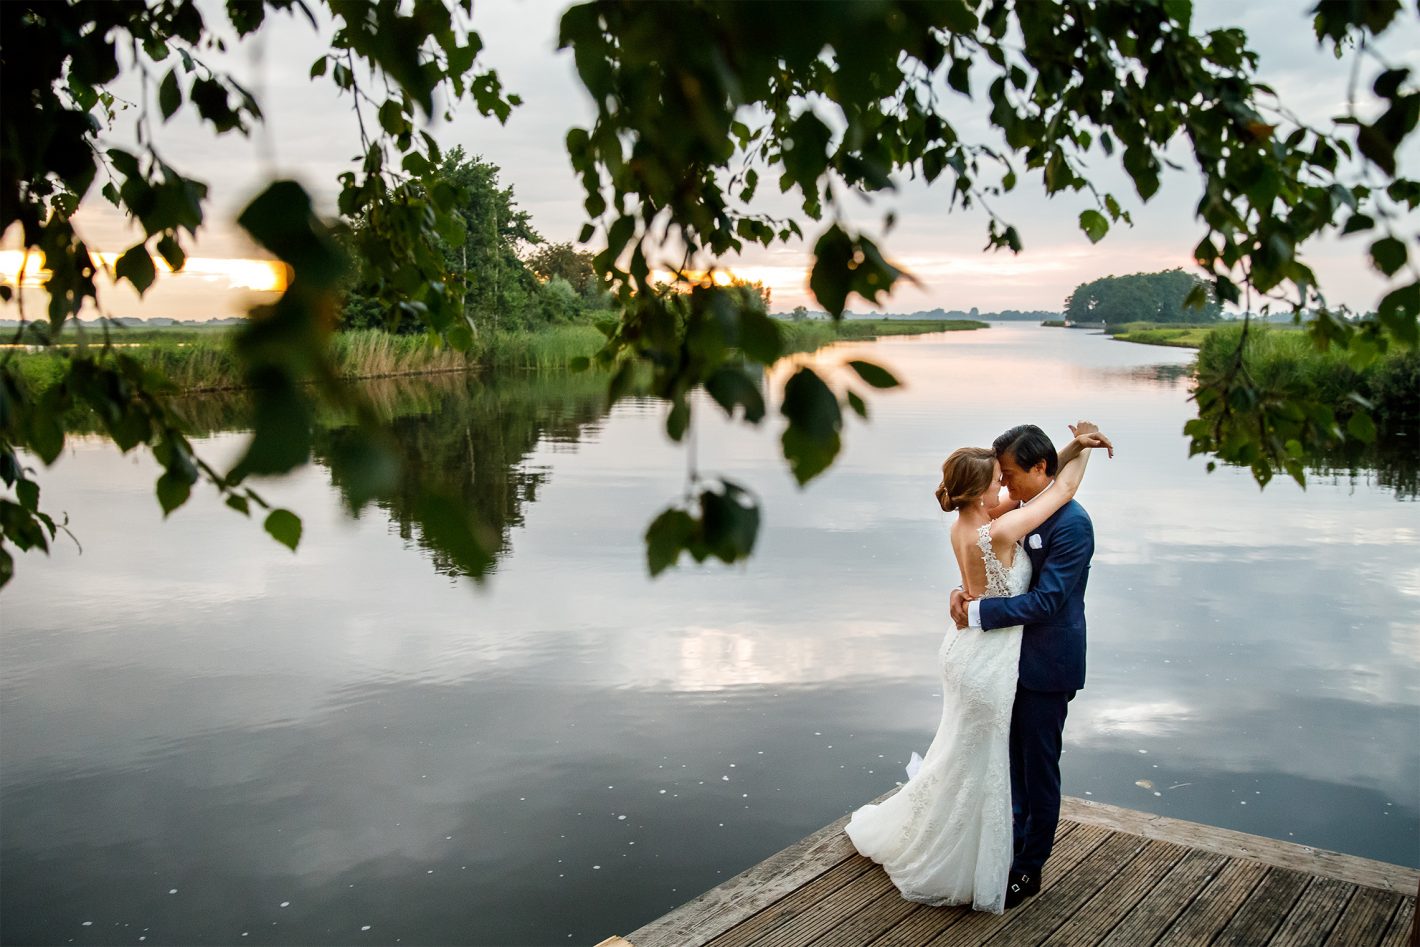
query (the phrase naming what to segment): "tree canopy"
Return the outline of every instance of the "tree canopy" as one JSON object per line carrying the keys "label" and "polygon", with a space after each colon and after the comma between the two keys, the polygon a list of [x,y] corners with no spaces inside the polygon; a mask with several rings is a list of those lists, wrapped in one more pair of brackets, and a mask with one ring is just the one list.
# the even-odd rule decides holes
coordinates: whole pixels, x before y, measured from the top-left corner
{"label": "tree canopy", "polygon": [[[1200,277],[1176,268],[1160,272],[1104,277],[1078,285],[1066,300],[1064,306],[1064,318],[1077,322],[1089,321],[1116,324],[1138,321],[1173,323],[1208,322],[1220,318],[1221,306],[1212,295],[1212,287]],[[1197,300],[1201,292],[1204,301],[1199,305],[1185,305],[1190,298]]]}
{"label": "tree canopy", "polygon": [[[545,239],[533,228],[530,214],[517,206],[513,186],[500,183],[500,169],[479,157],[468,157],[460,146],[446,152],[431,173],[432,188],[451,196],[452,226],[438,236],[445,283],[459,293],[466,324],[453,329],[458,347],[464,347],[478,329],[510,328],[523,323],[542,308],[536,305],[537,286],[533,272],[521,257],[525,247],[542,245]],[[403,294],[382,293],[383,265],[382,230],[370,220],[379,208],[369,208],[348,220],[349,234],[345,244],[351,257],[352,284],[345,298],[345,325],[351,327],[386,327],[396,331],[427,332],[426,322]]]}
{"label": "tree canopy", "polygon": [[[1194,31],[1189,1],[1013,3],[1007,0],[651,4],[598,0],[569,8],[560,35],[597,110],[592,126],[568,131],[567,152],[583,186],[587,223],[578,242],[601,246],[592,263],[622,309],[601,356],[613,398],[625,392],[637,365],[649,365],[652,392],[669,403],[667,434],[680,441],[692,422],[690,392],[701,386],[724,412],[758,425],[769,415],[755,374],[783,352],[777,325],[741,291],[718,285],[712,272],[727,253],[807,236],[813,241],[810,286],[820,305],[837,318],[854,294],[875,303],[908,275],[844,213],[848,200],[890,190],[901,175],[919,176],[949,190],[954,208],[982,205],[1031,176],[1066,204],[1091,242],[1129,219],[1128,202],[1155,196],[1171,145],[1185,146],[1203,183],[1196,259],[1217,301],[1238,302],[1248,292],[1277,305],[1321,312],[1308,328],[1318,345],[1344,346],[1358,362],[1417,339],[1420,281],[1398,219],[1420,201],[1420,186],[1399,171],[1398,151],[1420,119],[1420,96],[1408,69],[1379,61],[1369,42],[1402,15],[1399,0],[1323,1],[1314,9],[1317,40],[1356,57],[1381,105],[1373,117],[1352,108],[1327,129],[1300,123],[1256,76],[1257,59],[1240,29]],[[418,320],[442,345],[469,345],[479,312],[448,256],[470,226],[426,120],[463,102],[502,120],[519,102],[479,60],[483,43],[469,25],[472,0],[230,0],[220,8],[188,0],[91,4],[13,0],[0,6],[0,232],[17,224],[27,251],[42,254],[48,274],[47,340],[76,335],[79,308],[97,299],[97,261],[72,218],[83,203],[104,198],[135,218],[145,234],[112,268],[141,293],[157,279],[154,252],[177,270],[212,200],[205,185],[185,175],[162,150],[160,121],[187,111],[217,134],[246,133],[263,118],[253,93],[205,61],[222,43],[212,17],[240,43],[286,15],[334,28],[309,74],[344,91],[360,118],[361,159],[340,175],[339,212],[364,227],[360,285],[382,310]],[[0,363],[0,474],[15,499],[0,498],[0,583],[13,571],[8,547],[45,549],[60,525],[42,508],[37,474],[21,465],[21,449],[50,464],[63,446],[62,414],[73,404],[89,405],[122,450],[147,445],[163,466],[157,499],[170,512],[206,479],[241,513],[266,506],[245,478],[288,470],[310,457],[314,399],[341,404],[361,418],[348,492],[357,508],[393,476],[376,416],[334,378],[325,348],[348,281],[346,254],[299,184],[276,180],[239,215],[241,227],[290,267],[290,284],[276,304],[256,310],[237,340],[255,402],[254,437],[234,467],[220,471],[198,457],[169,410],[161,384],[116,350],[86,345],[66,352],[62,383],[36,397]],[[1239,361],[1197,393],[1200,416],[1186,427],[1194,451],[1250,466],[1261,484],[1283,469],[1301,482],[1310,450],[1343,435],[1321,406],[1260,392]],[[744,486],[691,469],[683,501],[657,518],[646,538],[653,572],[689,554],[735,561],[753,549],[760,511]],[[790,376],[780,406],[784,458],[801,484],[827,469],[838,452],[845,408],[867,416],[864,389],[897,383],[885,370],[860,361],[842,401],[811,367]],[[1393,282],[1370,320],[1350,321],[1329,308],[1300,252],[1307,239],[1329,232],[1365,233],[1370,261]],[[115,117],[110,84],[124,71],[145,76],[136,151],[104,146],[103,133]],[[956,97],[990,103],[990,138],[976,141],[952,120]],[[1133,198],[1099,191],[1085,160],[1118,162],[1134,187]],[[1018,252],[1029,234],[991,213],[986,247]],[[761,187],[793,195],[799,210],[788,218],[764,213]],[[283,511],[267,511],[267,530],[294,546],[300,524]],[[688,294],[657,293],[655,271],[680,273]]]}

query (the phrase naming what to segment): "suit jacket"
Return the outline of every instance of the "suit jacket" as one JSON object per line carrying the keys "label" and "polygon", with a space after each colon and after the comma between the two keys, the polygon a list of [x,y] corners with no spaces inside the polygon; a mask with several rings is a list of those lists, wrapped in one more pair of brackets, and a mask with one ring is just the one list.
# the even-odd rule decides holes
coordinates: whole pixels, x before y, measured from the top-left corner
{"label": "suit jacket", "polygon": [[[1025,546],[1034,570],[1028,591],[1015,597],[982,599],[979,612],[982,628],[987,630],[1024,625],[1018,683],[1029,690],[1049,692],[1075,691],[1083,687],[1085,678],[1086,628],[1084,609],[1084,597],[1094,545],[1093,524],[1083,507],[1072,499],[1028,537]],[[1032,548],[1034,536],[1040,536],[1040,548]]]}

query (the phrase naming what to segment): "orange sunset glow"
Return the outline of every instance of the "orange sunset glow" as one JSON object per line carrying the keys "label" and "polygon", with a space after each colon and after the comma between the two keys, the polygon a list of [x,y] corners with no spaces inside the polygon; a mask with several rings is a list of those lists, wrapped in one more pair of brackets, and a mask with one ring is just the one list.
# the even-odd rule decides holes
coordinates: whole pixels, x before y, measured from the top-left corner
{"label": "orange sunset glow", "polygon": [[[287,267],[276,260],[189,257],[180,271],[174,271],[162,257],[153,257],[155,267],[164,273],[182,277],[224,282],[229,289],[262,292],[281,292],[287,285]],[[48,275],[42,255],[15,250],[2,250],[0,254],[0,282],[7,285],[40,288]],[[111,280],[113,267],[122,254],[114,252],[96,252],[91,255]]]}

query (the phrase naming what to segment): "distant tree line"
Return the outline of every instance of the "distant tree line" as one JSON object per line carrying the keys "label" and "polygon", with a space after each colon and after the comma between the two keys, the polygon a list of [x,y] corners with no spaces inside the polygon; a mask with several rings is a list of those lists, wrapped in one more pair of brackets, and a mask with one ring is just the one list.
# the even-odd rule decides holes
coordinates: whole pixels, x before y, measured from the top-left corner
{"label": "distant tree line", "polygon": [[[938,308],[907,313],[861,313],[850,310],[844,310],[843,319],[870,319],[885,320],[896,319],[920,321],[925,320],[970,320],[1025,321],[1039,322],[1044,320],[1060,318],[1060,313],[1053,311],[1024,311],[1011,309],[994,312],[982,312],[976,306],[967,310],[947,310]],[[796,307],[787,315],[795,321],[807,319],[830,319],[828,312],[812,311],[801,305]]]}
{"label": "distant tree line", "polygon": [[1132,322],[1183,323],[1211,322],[1220,319],[1222,310],[1210,283],[1179,268],[1160,272],[1104,277],[1078,285],[1065,302],[1064,317],[1070,321],[1115,324]]}

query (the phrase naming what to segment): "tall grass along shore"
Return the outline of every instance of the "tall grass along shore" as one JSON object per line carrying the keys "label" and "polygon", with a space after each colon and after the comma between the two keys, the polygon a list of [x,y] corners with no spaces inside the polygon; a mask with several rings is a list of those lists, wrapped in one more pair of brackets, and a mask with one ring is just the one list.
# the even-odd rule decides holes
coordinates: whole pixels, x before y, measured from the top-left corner
{"label": "tall grass along shore", "polygon": [[[565,324],[530,330],[482,332],[467,353],[433,345],[424,335],[397,335],[372,328],[335,333],[331,346],[338,374],[351,380],[493,369],[564,370],[578,357],[590,357],[602,347],[606,337],[591,324]],[[165,378],[174,389],[194,392],[236,390],[245,386],[227,331],[182,328],[139,331],[130,335],[118,329],[108,335],[115,349]],[[866,340],[885,335],[916,334],[986,328],[986,323],[963,320],[859,320],[836,323],[780,321],[788,351],[811,351],[841,340]],[[0,357],[14,359],[31,390],[48,389],[61,375],[62,361],[75,347],[62,345],[51,349],[13,348]],[[89,344],[98,350],[103,345],[100,340]]]}
{"label": "tall grass along shore", "polygon": [[[1358,407],[1350,394],[1357,393],[1374,405],[1372,416],[1383,436],[1415,438],[1420,421],[1420,350],[1392,350],[1359,370],[1338,350],[1319,351],[1305,332],[1253,325],[1249,329],[1242,364],[1262,391],[1303,394],[1332,407],[1343,420]],[[1227,370],[1237,352],[1243,327],[1223,326],[1208,333],[1198,349],[1197,377],[1215,377]]]}

